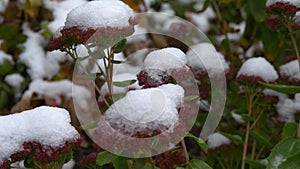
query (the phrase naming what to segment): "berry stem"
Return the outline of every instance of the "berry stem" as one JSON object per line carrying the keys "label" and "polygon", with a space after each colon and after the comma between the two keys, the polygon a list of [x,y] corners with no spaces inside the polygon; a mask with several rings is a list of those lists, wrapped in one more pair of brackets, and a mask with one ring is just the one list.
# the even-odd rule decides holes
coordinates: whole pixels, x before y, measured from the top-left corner
{"label": "berry stem", "polygon": [[189,161],[189,157],[188,153],[184,139],[181,141],[181,143],[184,153],[187,163]]}
{"label": "berry stem", "polygon": [[287,26],[288,28],[289,33],[292,41],[292,44],[296,54],[298,60],[299,66],[300,68],[300,57],[299,52],[296,41],[294,35],[293,37],[292,27],[290,23],[290,21]]}
{"label": "berry stem", "polygon": [[299,120],[298,129],[297,138],[300,139],[300,122]]}

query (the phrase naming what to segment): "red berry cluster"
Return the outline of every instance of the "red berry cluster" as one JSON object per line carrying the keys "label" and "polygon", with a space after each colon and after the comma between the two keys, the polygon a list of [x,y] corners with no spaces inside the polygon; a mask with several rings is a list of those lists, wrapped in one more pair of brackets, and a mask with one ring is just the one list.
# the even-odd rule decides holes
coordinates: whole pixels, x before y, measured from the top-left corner
{"label": "red berry cluster", "polygon": [[298,8],[292,4],[287,2],[277,2],[273,4],[268,6],[267,5],[266,11],[269,15],[270,14],[265,20],[265,22],[271,30],[276,31],[285,26],[286,26],[286,21],[291,22],[292,26],[295,27],[300,27],[300,25],[297,24],[293,18],[294,15],[295,17],[296,12],[299,11],[299,8]]}
{"label": "red berry cluster", "polygon": [[15,162],[24,159],[24,157],[28,156],[32,156],[36,159],[34,160],[44,163],[49,163],[56,160],[59,154],[63,153],[67,153],[72,151],[72,149],[75,145],[79,145],[81,142],[81,138],[70,141],[66,141],[63,145],[56,147],[46,146],[42,146],[40,143],[36,142],[27,142],[23,144],[23,150],[22,150],[11,155],[10,158],[12,160],[8,160],[0,165],[0,169],[8,168],[11,162]]}
{"label": "red berry cluster", "polygon": [[[157,87],[164,84],[175,82],[175,81],[168,73],[161,70],[155,69],[151,69],[149,70],[142,70],[137,76],[138,81],[140,86],[144,86],[142,87],[145,88]],[[150,75],[153,74],[157,77],[159,77],[159,80],[158,78],[154,78]]]}
{"label": "red berry cluster", "polygon": [[135,31],[134,30],[133,26],[131,26],[123,28],[118,28],[112,27],[93,29],[94,28],[85,29],[83,30],[76,26],[72,26],[74,27],[62,28],[64,29],[60,30],[61,36],[57,37],[54,37],[49,41],[48,48],[49,51],[56,50],[62,50],[67,47],[80,44],[85,44],[90,38],[91,42],[93,40],[98,40],[100,39],[104,41],[104,40],[123,37],[127,36],[133,33]]}
{"label": "red berry cluster", "polygon": [[287,2],[277,2],[273,4],[268,6],[266,9],[266,11],[267,13],[283,15],[287,15],[294,16],[298,10],[299,9],[295,6]]}
{"label": "red berry cluster", "polygon": [[262,78],[257,76],[249,76],[245,75],[241,75],[237,77],[236,80],[239,81],[243,82],[243,81],[255,83],[260,81],[266,83],[272,84],[276,84],[276,81],[272,81],[270,82],[266,81]]}
{"label": "red berry cluster", "polygon": [[268,16],[265,20],[265,22],[269,28],[270,29],[274,31],[277,31],[278,30],[283,26],[281,22],[276,15],[272,15]]}
{"label": "red berry cluster", "polygon": [[162,169],[174,169],[176,165],[184,164],[187,163],[183,150],[179,150],[174,152],[170,151],[166,152],[157,156],[156,156],[155,160],[158,167]]}

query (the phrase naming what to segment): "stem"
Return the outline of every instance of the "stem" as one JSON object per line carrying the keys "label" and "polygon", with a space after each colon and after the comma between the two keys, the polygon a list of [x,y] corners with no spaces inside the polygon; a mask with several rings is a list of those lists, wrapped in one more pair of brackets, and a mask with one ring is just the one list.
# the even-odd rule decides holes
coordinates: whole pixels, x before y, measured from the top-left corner
{"label": "stem", "polygon": [[297,138],[300,139],[300,122],[299,120],[298,129]]}
{"label": "stem", "polygon": [[181,144],[184,152],[185,158],[187,162],[189,161],[189,157],[188,153],[184,139],[181,141]]}
{"label": "stem", "polygon": [[151,169],[155,169],[155,164],[152,157],[149,157],[148,160],[151,165]]}
{"label": "stem", "polygon": [[247,152],[248,142],[249,138],[250,126],[250,122],[247,122],[247,126],[246,130],[245,141],[243,148],[242,162],[242,166],[241,169],[245,169],[245,163]]}
{"label": "stem", "polygon": [[[245,138],[245,142],[243,147],[242,164],[241,169],[245,169],[245,162],[247,154],[247,150],[249,138],[250,128],[250,122],[247,122]],[[248,115],[251,116],[252,114],[253,107],[251,106],[253,106],[253,102],[255,99],[255,93],[253,93],[253,91],[246,86],[245,90],[247,99],[248,109]]]}
{"label": "stem", "polygon": [[298,50],[299,52],[296,41],[294,35],[293,37],[292,28],[290,22],[289,22],[288,26],[287,24],[288,29],[292,42],[293,47],[295,51],[298,61],[299,65],[299,69],[300,67],[300,56]]}

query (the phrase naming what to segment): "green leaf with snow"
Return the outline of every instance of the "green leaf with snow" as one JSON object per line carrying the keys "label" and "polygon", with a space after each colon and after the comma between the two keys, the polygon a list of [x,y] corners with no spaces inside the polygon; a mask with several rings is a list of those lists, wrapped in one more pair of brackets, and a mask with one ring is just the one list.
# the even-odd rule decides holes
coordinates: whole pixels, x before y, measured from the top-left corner
{"label": "green leaf with snow", "polygon": [[195,159],[193,159],[188,162],[188,166],[192,169],[212,169],[208,164],[201,160]]}
{"label": "green leaf with snow", "polygon": [[300,153],[300,140],[295,138],[287,137],[289,138],[285,138],[278,143],[272,150],[268,158],[267,157],[268,161],[267,169],[270,169],[277,168],[285,161],[290,157],[291,157],[299,153]]}
{"label": "green leaf with snow", "polygon": [[278,169],[300,169],[300,153],[297,153],[299,154],[293,156],[289,158],[280,165],[279,165]]}
{"label": "green leaf with snow", "polygon": [[287,94],[293,94],[300,93],[300,86],[286,85],[279,85],[269,84],[261,82],[258,82],[265,87],[273,90],[279,92]]}
{"label": "green leaf with snow", "polygon": [[237,136],[238,135],[233,135],[228,133],[222,132],[220,132],[220,133],[232,141],[239,144],[244,144],[244,142],[241,137]]}
{"label": "green leaf with snow", "polygon": [[208,148],[206,144],[203,140],[198,137],[197,137],[194,135],[190,133],[188,133],[186,137],[190,137],[191,138],[195,140],[193,141],[196,141],[203,151],[206,153],[208,152]]}
{"label": "green leaf with snow", "polygon": [[118,81],[113,82],[113,85],[119,87],[125,87],[135,83],[137,80],[133,79],[132,80]]}

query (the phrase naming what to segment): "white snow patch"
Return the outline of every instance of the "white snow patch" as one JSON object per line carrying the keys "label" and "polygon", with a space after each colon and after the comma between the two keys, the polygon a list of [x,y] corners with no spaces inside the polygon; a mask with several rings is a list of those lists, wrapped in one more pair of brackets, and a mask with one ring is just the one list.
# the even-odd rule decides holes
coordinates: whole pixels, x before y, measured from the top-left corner
{"label": "white snow patch", "polygon": [[254,77],[259,77],[266,82],[273,82],[277,80],[278,79],[278,75],[275,69],[274,68],[265,58],[261,57],[256,57],[258,58],[251,58],[244,62],[238,73],[237,77],[241,76]]}
{"label": "white snow patch", "polygon": [[288,98],[288,95],[283,93],[278,92],[271,89],[264,89],[263,92],[264,95],[267,96],[274,96],[279,98],[280,100]]}
{"label": "white snow patch", "polygon": [[273,161],[270,161],[271,167],[271,169],[278,169],[279,165],[281,165],[285,160],[286,162],[286,158],[281,154],[279,154],[276,156],[275,157]]}
{"label": "white snow patch", "polygon": [[242,116],[238,114],[237,114],[233,111],[232,110],[231,115],[235,121],[239,123],[240,124],[244,124],[245,122]]}
{"label": "white snow patch", "polygon": [[4,81],[11,86],[12,86],[15,92],[15,97],[17,98],[21,96],[20,89],[22,82],[23,84],[24,78],[24,77],[17,73],[13,73],[15,74],[10,74],[6,76],[5,77]]}
{"label": "white snow patch", "polygon": [[229,71],[229,65],[222,54],[216,51],[215,47],[211,44],[207,43],[201,43],[191,47],[191,49],[187,52],[186,56],[187,58],[187,64],[193,68],[193,69],[198,70],[201,72],[207,72],[212,75],[218,74],[221,72],[225,72]]}
{"label": "white snow patch", "polygon": [[163,71],[167,71],[173,69],[177,69],[181,68],[187,64],[186,56],[180,49],[169,47],[170,48],[165,48],[153,51],[149,53],[144,61],[144,67],[146,70],[149,69],[157,69]]}
{"label": "white snow patch", "polygon": [[73,169],[76,163],[74,159],[71,159],[71,160],[64,164],[62,168],[63,169]]}
{"label": "white snow patch", "polygon": [[143,131],[147,128],[150,128],[152,130],[163,130],[159,127],[171,127],[175,124],[178,119],[178,113],[177,109],[183,101],[184,91],[182,87],[178,85],[170,84],[166,84],[156,88],[152,88],[139,90],[129,91],[124,98],[121,99],[114,103],[105,113],[105,118],[110,125],[115,126],[119,129],[123,129],[132,134],[135,132]]}
{"label": "white snow patch", "polygon": [[84,30],[85,29],[92,28],[96,29],[102,27],[100,28],[113,27],[122,28],[130,26],[129,19],[135,17],[135,13],[128,5],[121,1],[117,0],[101,0],[97,1],[92,1],[85,4],[74,9],[69,13],[68,12],[67,18],[65,23],[65,27],[71,27],[76,26]]}
{"label": "white snow patch", "polygon": [[[117,74],[113,76],[113,82],[120,82],[130,80],[137,80],[137,78],[135,74],[125,73],[120,73],[122,74]],[[138,89],[142,88],[138,85],[138,82],[136,82],[132,84],[125,87],[123,87],[113,86],[113,94],[125,93],[130,89]],[[101,88],[101,92],[103,95],[107,95],[109,94],[109,90],[106,81]]]}
{"label": "white snow patch", "polygon": [[1,66],[4,62],[4,60],[8,60],[9,62],[13,64],[14,63],[11,55],[10,55],[6,53],[1,50],[0,51],[0,64]]}
{"label": "white snow patch", "polygon": [[291,61],[281,66],[280,67],[280,71],[279,71],[281,76],[286,77],[290,80],[293,81],[299,82],[300,80],[300,71],[299,64],[298,60],[294,60],[292,61]]}
{"label": "white snow patch", "polygon": [[37,142],[44,146],[58,147],[63,145],[67,141],[78,139],[80,135],[70,123],[71,122],[69,114],[67,110],[60,108],[43,106],[30,110],[24,111],[20,113],[4,116],[0,116],[0,143],[0,164],[4,160],[9,159],[10,155],[19,151],[23,150],[23,143],[28,142]]}
{"label": "white snow patch", "polygon": [[23,33],[28,37],[24,45],[25,50],[24,52],[20,54],[19,59],[20,62],[25,64],[28,68],[27,71],[32,79],[41,79],[45,77],[50,79],[51,78],[56,74],[58,73],[60,67],[58,63],[54,60],[45,56],[45,52],[43,46],[45,42],[45,40],[41,35],[40,33],[36,33],[29,29],[27,24],[23,24]]}
{"label": "white snow patch", "polygon": [[297,7],[298,8],[300,8],[300,1],[298,0],[267,0],[266,5],[267,6],[269,6],[275,4],[277,2],[288,3]]}
{"label": "white snow patch", "polygon": [[54,20],[49,23],[48,27],[52,33],[55,33],[60,27],[64,25],[65,21],[66,21],[67,15],[70,11],[76,7],[80,6],[87,2],[86,0],[72,0],[72,2],[68,1],[55,1],[43,0],[43,2],[46,8],[52,11],[54,18]]}
{"label": "white snow patch", "polygon": [[210,29],[210,27],[209,20],[215,18],[215,14],[212,8],[210,7],[208,7],[205,11],[199,14],[195,13],[186,13],[187,16],[191,18],[191,21],[197,25],[200,29],[201,31],[206,32]]}
{"label": "white snow patch", "polygon": [[208,136],[207,141],[207,145],[209,149],[214,149],[222,145],[226,144],[230,144],[231,142],[228,138],[221,134],[217,132],[215,133],[214,133]]}
{"label": "white snow patch", "polygon": [[294,122],[295,120],[295,115],[296,113],[300,113],[300,93],[296,93],[298,94],[295,94],[294,99],[286,98],[280,99],[276,106],[277,110],[279,114],[279,120],[283,121],[287,123],[290,122]]}
{"label": "white snow patch", "polygon": [[135,30],[134,33],[126,38],[127,39],[127,43],[132,43],[136,42],[147,41],[147,36],[146,34],[148,33],[147,29],[142,27],[138,25],[135,25],[134,30]]}
{"label": "white snow patch", "polygon": [[[92,97],[89,91],[84,87],[79,85],[73,84],[72,83],[72,82],[68,80],[64,80],[52,82],[45,81],[40,79],[39,79],[32,81],[28,89],[23,95],[23,97],[28,97],[32,95],[32,93],[36,93],[39,95],[45,95],[49,97],[56,98],[63,95],[64,96],[68,98],[72,98],[73,97],[75,102],[82,108],[87,108],[88,104],[88,100]],[[73,86],[73,91],[72,89]]]}
{"label": "white snow patch", "polygon": [[0,13],[3,13],[5,11],[8,4],[9,0],[1,0],[0,3]]}

